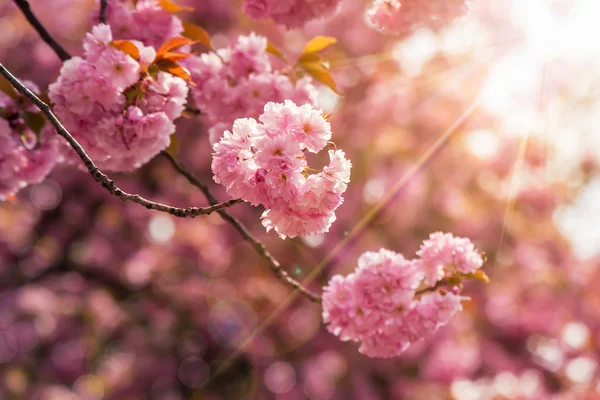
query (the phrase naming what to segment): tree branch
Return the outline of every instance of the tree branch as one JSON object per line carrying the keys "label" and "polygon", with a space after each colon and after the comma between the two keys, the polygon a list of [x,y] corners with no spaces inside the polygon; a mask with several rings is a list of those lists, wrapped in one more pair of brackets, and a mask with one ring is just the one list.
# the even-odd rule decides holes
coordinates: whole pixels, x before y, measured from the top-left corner
{"label": "tree branch", "polygon": [[106,11],[108,4],[108,0],[100,0],[100,7],[99,22],[105,24],[106,22]]}
{"label": "tree branch", "polygon": [[54,51],[61,60],[61,61],[65,61],[71,58],[71,55],[57,42],[53,38],[33,13],[27,0],[14,0],[14,2],[21,11],[27,20],[38,33],[44,42],[48,44]]}
{"label": "tree branch", "polygon": [[[234,227],[247,242],[249,242],[261,258],[265,260],[270,268],[283,283],[292,287],[310,300],[315,303],[321,303],[321,297],[305,288],[302,284],[291,277],[286,271],[282,269],[281,265],[268,251],[262,242],[253,237],[243,224],[224,210],[222,209],[217,211],[222,218]],[[172,166],[192,184],[202,191],[210,204],[218,204],[216,199],[213,195],[208,187],[201,182],[190,172],[183,166],[170,154],[164,151],[161,154],[168,159]]]}
{"label": "tree branch", "polygon": [[81,159],[93,178],[110,193],[124,201],[130,201],[141,205],[148,209],[151,209],[167,213],[179,217],[188,217],[192,218],[201,215],[210,214],[214,212],[234,205],[243,201],[239,199],[230,200],[222,203],[214,203],[209,207],[194,207],[180,208],[148,200],[136,194],[130,194],[117,187],[115,183],[99,170],[82,147],[70,133],[64,127],[50,109],[48,105],[41,100],[32,92],[28,89],[0,63],[0,72],[10,83],[17,91],[30,100],[45,114],[60,136],[67,140],[67,141]]}

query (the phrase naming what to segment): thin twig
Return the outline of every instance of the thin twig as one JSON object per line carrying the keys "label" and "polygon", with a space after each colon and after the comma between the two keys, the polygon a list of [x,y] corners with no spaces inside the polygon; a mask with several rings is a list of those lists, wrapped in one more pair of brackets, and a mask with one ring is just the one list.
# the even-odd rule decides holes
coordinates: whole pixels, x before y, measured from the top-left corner
{"label": "thin twig", "polygon": [[[222,209],[217,211],[219,215],[236,229],[244,239],[251,244],[260,257],[264,259],[268,264],[270,268],[282,282],[292,287],[311,301],[315,303],[321,303],[321,297],[305,288],[302,284],[291,277],[286,271],[282,269],[281,265],[268,251],[262,242],[253,237],[243,224],[224,210]],[[171,155],[164,150],[161,154],[168,159],[172,166],[192,184],[202,191],[210,204],[218,204],[216,199],[213,195],[208,187],[200,181]]]}
{"label": "thin twig", "polygon": [[106,12],[108,4],[108,0],[100,0],[100,7],[99,22],[103,24],[107,23],[106,22]]}
{"label": "thin twig", "polygon": [[165,212],[178,217],[194,217],[201,215],[210,214],[214,212],[234,205],[243,201],[239,199],[230,200],[222,203],[215,203],[208,207],[194,207],[180,208],[148,200],[136,194],[130,194],[117,187],[115,183],[104,174],[97,167],[74,137],[67,131],[50,109],[48,105],[41,100],[33,93],[28,89],[0,63],[0,72],[11,84],[17,91],[29,99],[45,114],[60,136],[67,140],[67,141],[81,159],[93,178],[103,187],[113,195],[124,201],[130,201],[141,205],[149,209]]}
{"label": "thin twig", "polygon": [[21,11],[27,20],[33,27],[38,33],[44,42],[48,44],[62,61],[65,61],[71,58],[71,55],[57,42],[54,39],[33,13],[27,0],[13,0],[17,6]]}

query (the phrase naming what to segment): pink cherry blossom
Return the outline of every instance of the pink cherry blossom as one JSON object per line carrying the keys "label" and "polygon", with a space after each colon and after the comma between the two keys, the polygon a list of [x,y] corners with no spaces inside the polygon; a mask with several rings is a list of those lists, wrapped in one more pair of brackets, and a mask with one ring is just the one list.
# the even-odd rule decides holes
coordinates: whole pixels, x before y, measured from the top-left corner
{"label": "pink cherry blossom", "polygon": [[[358,267],[353,273],[345,277],[339,275],[333,276],[323,291],[323,319],[329,331],[344,341],[360,342],[359,352],[371,357],[392,357],[400,355],[412,344],[432,334],[451,319],[462,307],[461,302],[464,298],[459,293],[462,286],[454,286],[451,291],[435,287],[424,288],[422,292],[416,290],[424,285],[429,286],[421,259],[407,260],[402,255],[386,249],[382,249],[377,252],[367,252],[362,254],[358,260]],[[428,248],[436,238],[441,237],[461,243],[463,249],[476,253],[467,239],[455,238],[451,235],[432,234],[430,239],[425,242],[421,249]],[[444,254],[431,252],[431,257],[443,257]]]}
{"label": "pink cherry blossom", "polygon": [[111,27],[116,39],[137,40],[141,41],[144,45],[158,47],[169,38],[180,36],[183,29],[183,27],[180,19],[164,10],[157,0],[140,0],[136,1],[128,0],[118,0],[114,1],[109,1],[106,13],[107,24]]}
{"label": "pink cherry blossom", "polygon": [[428,285],[432,285],[444,277],[447,271],[454,269],[459,272],[465,274],[473,273],[482,266],[483,260],[481,256],[476,250],[472,242],[467,238],[454,237],[451,233],[444,234],[440,232],[436,232],[431,234],[428,240],[424,241],[417,254],[421,258],[423,270],[425,271],[425,281]]}
{"label": "pink cherry blossom", "polygon": [[410,34],[415,30],[421,27],[426,27],[437,31],[441,28],[449,24],[454,19],[463,15],[469,10],[465,0],[374,0],[367,13],[368,20],[384,33],[391,33],[406,36]]}
{"label": "pink cherry blossom", "polygon": [[268,231],[274,229],[282,238],[313,235],[327,231],[335,219],[335,211],[343,201],[342,195],[349,181],[351,164],[341,150],[329,151],[330,165],[311,174],[303,151],[318,152],[324,148],[331,137],[331,129],[322,112],[307,104],[299,106],[287,99],[283,104],[267,103],[258,123],[255,119],[239,119],[235,121],[232,132],[226,131],[224,136],[214,147],[212,168],[215,181],[224,185],[231,197],[239,197],[255,205],[262,204],[266,209],[261,218]]}
{"label": "pink cherry blossom", "polygon": [[[154,78],[142,72],[140,61],[144,67],[154,58],[155,52],[153,48],[143,46],[141,42],[133,41],[143,56],[139,62],[123,52],[109,45],[112,35],[108,25],[98,25],[88,34],[84,43],[84,58],[75,57],[65,62],[58,79],[49,88],[50,97],[55,105],[55,111],[65,125],[99,167],[107,170],[120,171],[132,170],[141,166],[169,145],[171,135],[175,130],[173,122],[183,111],[188,91],[185,80],[161,71]],[[74,153],[69,149],[65,149],[67,159],[74,159]]]}
{"label": "pink cherry blossom", "polygon": [[[24,112],[34,113],[39,112],[32,104],[15,99],[0,91],[0,199],[4,199],[9,195],[14,194],[27,185],[41,182],[52,170],[56,163],[63,161],[58,149],[59,149],[60,138],[50,125],[45,124],[38,135],[28,126],[24,118]],[[39,93],[39,88],[30,81],[23,81],[31,91]]]}
{"label": "pink cherry blossom", "polygon": [[276,23],[284,26],[289,29],[300,28],[307,22],[314,19],[328,17],[335,13],[341,1],[342,0],[244,0],[243,7],[244,12],[256,20],[270,18]]}
{"label": "pink cherry blossom", "polygon": [[305,77],[293,83],[290,78],[274,68],[266,51],[267,39],[252,33],[247,36],[239,36],[234,46],[219,49],[215,52],[206,53],[186,59],[183,63],[191,72],[192,79],[195,84],[191,89],[196,104],[206,116],[212,144],[222,137],[225,130],[230,130],[235,120],[239,118],[258,118],[267,102],[283,103],[287,99],[299,105],[307,103],[314,104],[317,92],[311,82],[311,78]]}

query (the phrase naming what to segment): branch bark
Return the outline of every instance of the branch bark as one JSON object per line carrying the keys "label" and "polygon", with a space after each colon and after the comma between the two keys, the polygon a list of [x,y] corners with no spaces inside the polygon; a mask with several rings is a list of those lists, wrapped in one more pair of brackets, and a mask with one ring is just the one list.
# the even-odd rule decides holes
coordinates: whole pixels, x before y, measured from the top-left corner
{"label": "branch bark", "polygon": [[221,203],[215,203],[208,207],[194,207],[180,208],[148,200],[137,194],[132,194],[124,191],[117,186],[108,176],[101,172],[74,137],[67,131],[50,109],[48,105],[41,100],[32,92],[28,89],[0,63],[0,72],[19,93],[27,98],[31,101],[44,113],[59,135],[65,139],[81,159],[89,172],[96,181],[110,193],[124,201],[128,201],[139,204],[147,208],[167,213],[179,217],[193,218],[199,215],[206,215],[234,205],[243,201],[240,199],[231,200]]}
{"label": "branch bark", "polygon": [[106,12],[108,4],[108,0],[100,0],[100,7],[99,22],[105,24],[106,22]]}
{"label": "branch bark", "polygon": [[29,4],[27,0],[14,0],[14,2],[21,11],[27,20],[38,33],[44,42],[48,44],[54,51],[61,60],[61,61],[65,61],[71,58],[71,55],[57,42],[54,39],[46,29],[37,18],[31,9]]}
{"label": "branch bark", "polygon": [[[254,237],[243,224],[224,210],[222,209],[217,211],[219,215],[239,232],[243,239],[250,243],[260,257],[266,261],[269,267],[283,283],[292,287],[311,301],[315,303],[321,303],[321,297],[303,286],[302,284],[294,279],[282,268],[280,263],[269,253],[264,244]],[[169,161],[176,170],[188,180],[188,182],[202,191],[210,204],[218,204],[216,199],[208,187],[205,185],[183,166],[169,153],[163,151],[161,154]]]}

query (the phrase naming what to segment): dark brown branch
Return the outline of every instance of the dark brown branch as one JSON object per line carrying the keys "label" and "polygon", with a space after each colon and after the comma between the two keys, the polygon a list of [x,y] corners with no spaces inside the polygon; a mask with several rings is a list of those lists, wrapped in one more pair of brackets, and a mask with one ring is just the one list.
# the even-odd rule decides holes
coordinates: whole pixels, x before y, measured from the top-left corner
{"label": "dark brown branch", "polygon": [[100,0],[100,7],[99,22],[104,24],[105,22],[106,24],[106,12],[108,4],[108,0]]}
{"label": "dark brown branch", "polygon": [[50,122],[55,128],[59,135],[63,137],[70,145],[81,159],[93,178],[110,193],[124,201],[130,201],[141,205],[147,208],[167,213],[179,217],[194,217],[201,215],[210,214],[214,212],[234,205],[243,201],[239,199],[230,200],[222,203],[215,203],[208,207],[194,207],[180,208],[148,200],[136,194],[130,194],[117,187],[115,183],[100,171],[73,136],[67,131],[50,109],[48,105],[41,100],[17,79],[0,63],[0,72],[11,84],[17,91],[30,100],[47,116]]}
{"label": "dark brown branch", "polygon": [[61,60],[65,61],[71,58],[71,55],[57,42],[54,39],[33,13],[27,0],[13,0],[17,6],[21,11],[27,20],[38,33],[44,42],[50,46]]}
{"label": "dark brown branch", "polygon": [[458,286],[462,288],[462,283],[459,279],[458,281],[452,278],[447,278],[440,280],[433,286],[424,288],[415,292],[415,296],[419,296],[436,291],[438,289],[447,286],[453,287],[454,286]]}
{"label": "dark brown branch", "polygon": [[[249,242],[261,258],[265,260],[270,268],[281,281],[287,285],[291,286],[314,303],[321,303],[321,297],[305,288],[302,284],[291,277],[286,271],[282,269],[281,265],[268,251],[262,242],[253,237],[243,224],[224,210],[222,209],[217,211],[222,218],[234,227],[247,242]],[[211,205],[218,204],[216,199],[213,195],[208,187],[201,182],[169,153],[163,151],[161,154],[168,159],[172,166],[192,184],[201,190]]]}

